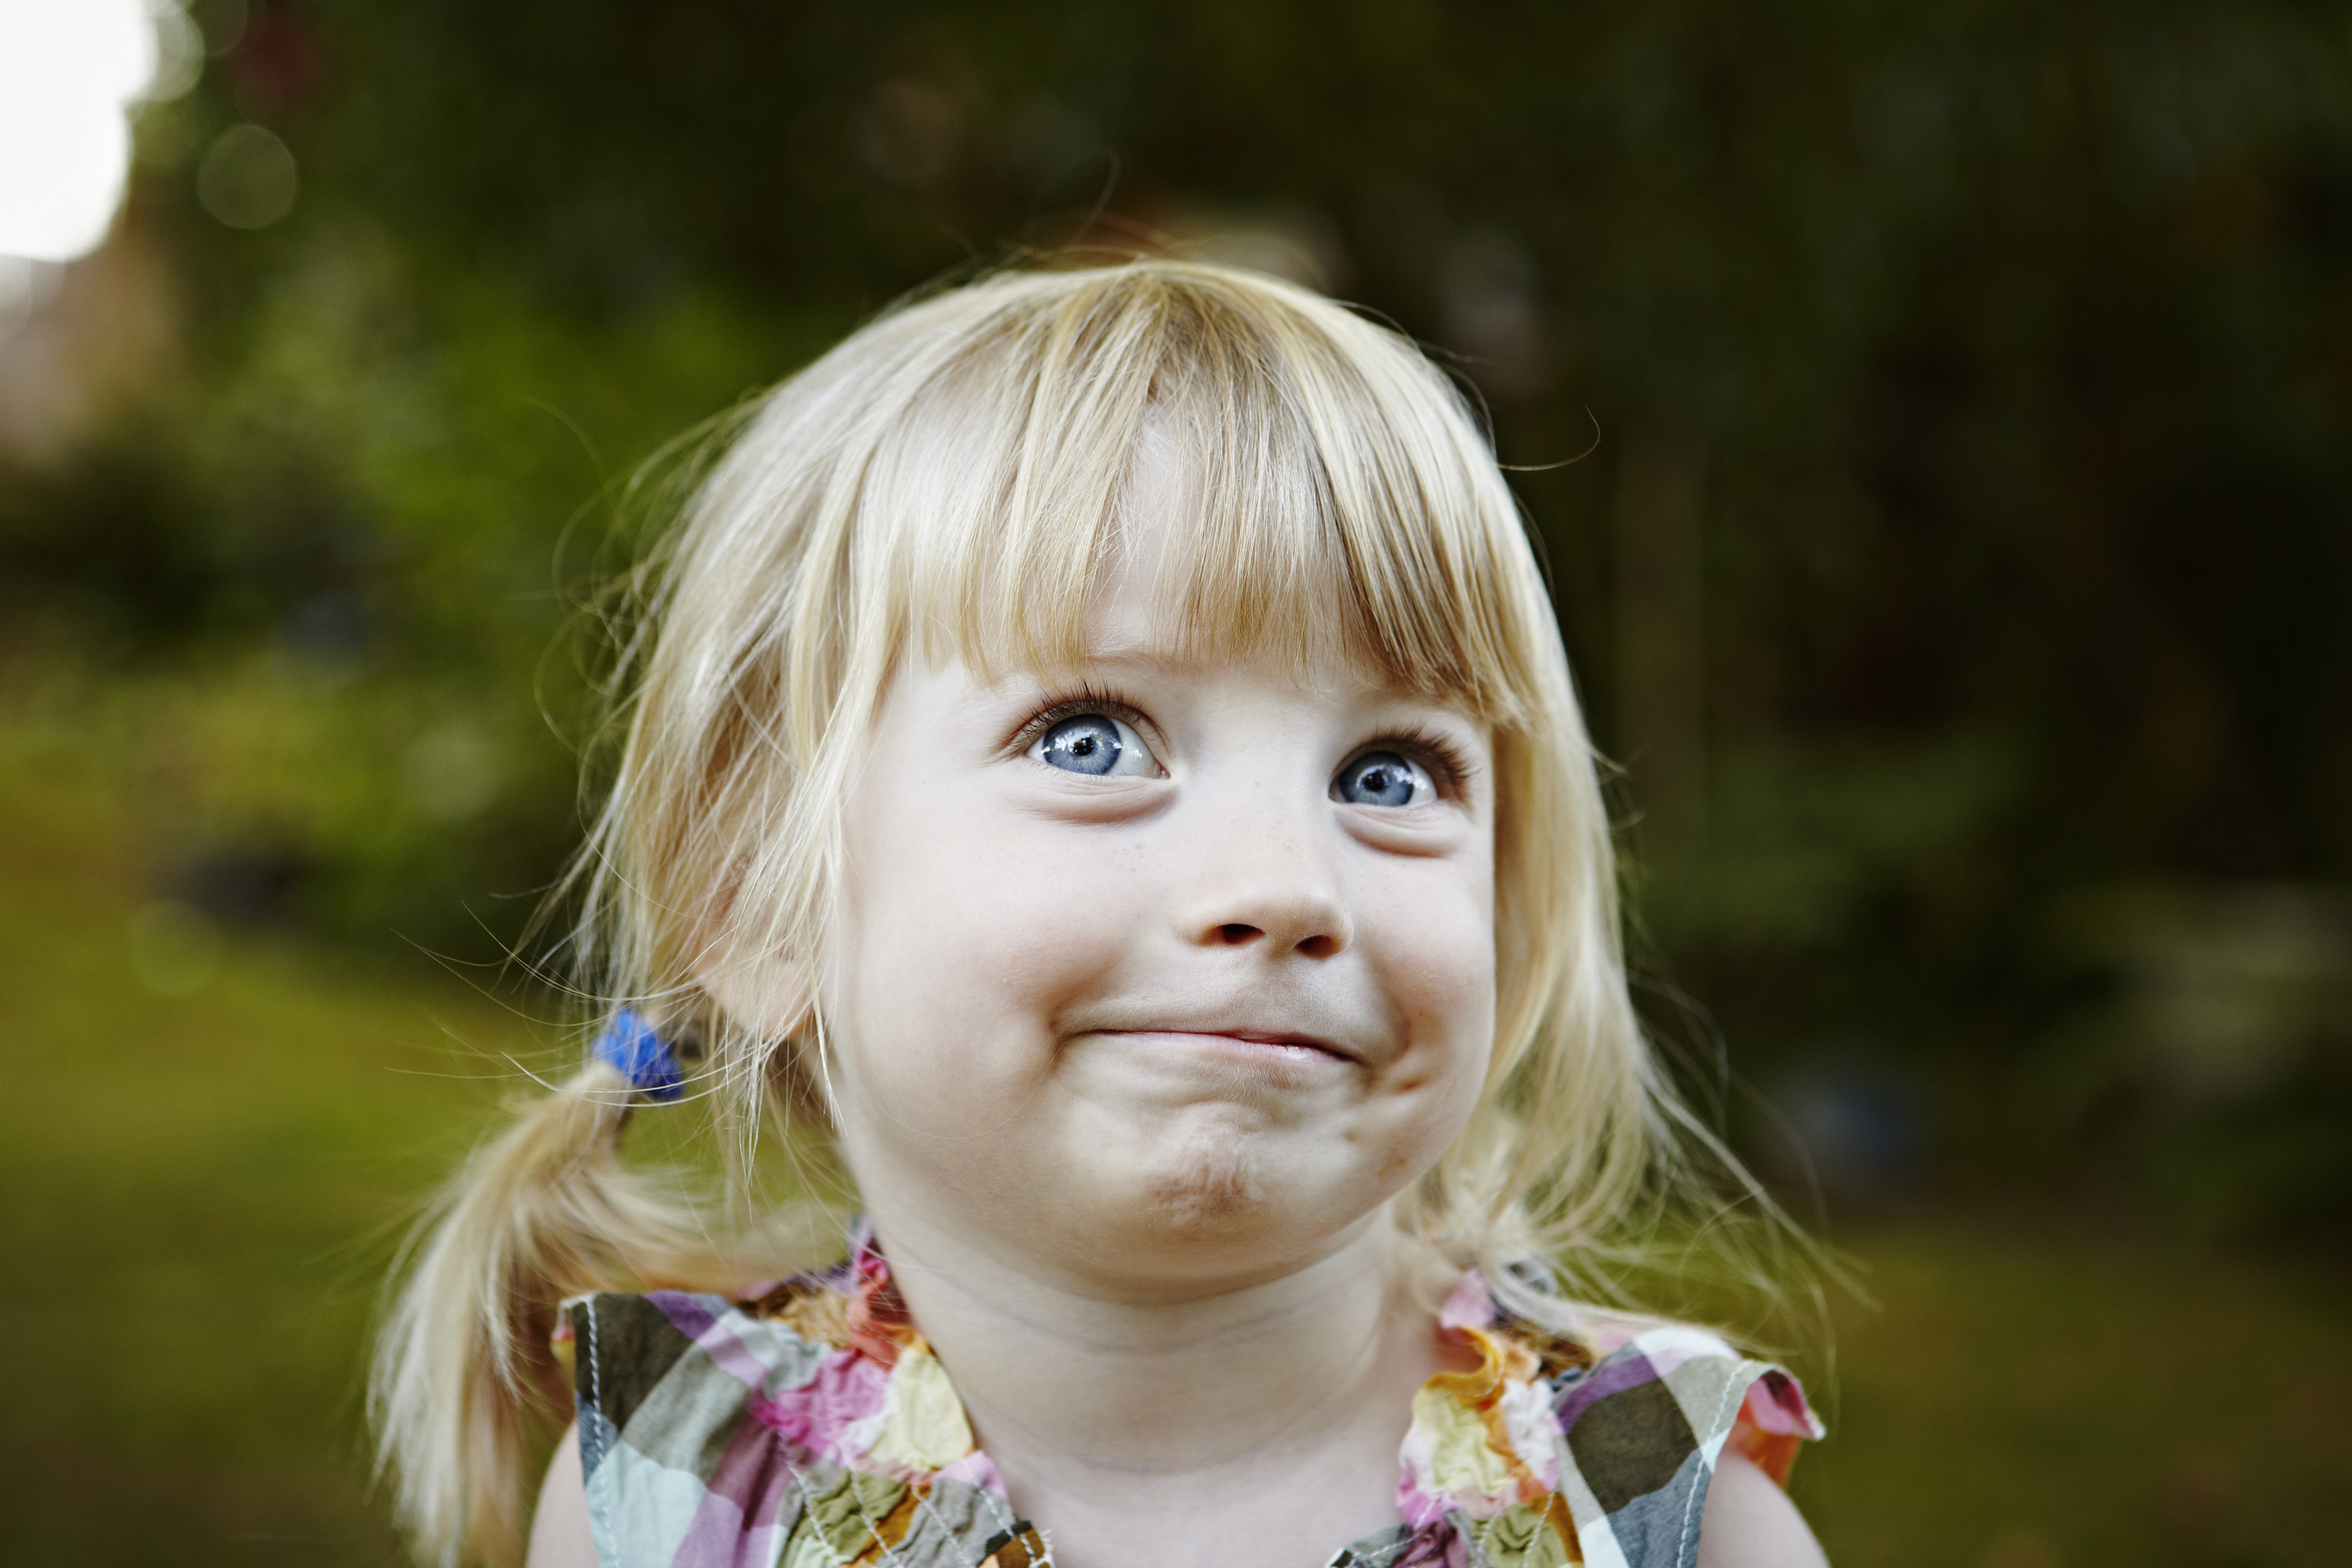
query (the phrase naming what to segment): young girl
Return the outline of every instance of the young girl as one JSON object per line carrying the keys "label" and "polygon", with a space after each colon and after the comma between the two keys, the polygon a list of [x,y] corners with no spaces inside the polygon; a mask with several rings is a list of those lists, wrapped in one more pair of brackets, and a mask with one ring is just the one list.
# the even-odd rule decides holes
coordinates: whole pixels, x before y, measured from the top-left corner
{"label": "young girl", "polygon": [[[375,1392],[404,1516],[436,1562],[512,1555],[528,1412],[568,1366],[576,1416],[539,1495],[532,1565],[1259,1568],[1814,1563],[1820,1553],[1776,1484],[1815,1425],[1792,1381],[1697,1330],[1575,1305],[1564,1293],[1671,1190],[1678,1111],[1653,1069],[1626,997],[1605,809],[1543,581],[1510,494],[1463,399],[1406,341],[1302,289],[1215,267],[1145,260],[1112,268],[1001,275],[887,314],[764,399],[704,484],[656,577],[618,778],[585,854],[584,939],[614,1008],[585,1068],[475,1161],[414,1274],[385,1340]],[[633,1106],[677,1098],[683,1079],[748,1128],[761,1106],[800,1151],[822,1131],[864,1205],[838,1267],[766,1285],[750,1244],[722,1248],[616,1159]]]}

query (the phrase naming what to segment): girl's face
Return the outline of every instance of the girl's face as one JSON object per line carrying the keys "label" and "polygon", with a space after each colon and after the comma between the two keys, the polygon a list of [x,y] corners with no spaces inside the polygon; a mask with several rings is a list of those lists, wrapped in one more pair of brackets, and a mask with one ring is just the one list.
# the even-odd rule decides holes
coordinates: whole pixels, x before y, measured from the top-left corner
{"label": "girl's face", "polygon": [[[1153,606],[1150,569],[1129,565],[1109,574],[1082,667],[982,683],[961,664],[903,668],[885,698],[848,813],[845,922],[836,963],[823,987],[847,1162],[886,1237],[911,1224],[966,1239],[1111,1293],[1179,1294],[1277,1274],[1326,1253],[1441,1157],[1476,1104],[1490,1055],[1495,993],[1492,773],[1487,731],[1460,711],[1393,689],[1355,658],[1333,652],[1303,680],[1279,658],[1180,656]],[[1130,536],[1129,563],[1158,554],[1149,526]]]}

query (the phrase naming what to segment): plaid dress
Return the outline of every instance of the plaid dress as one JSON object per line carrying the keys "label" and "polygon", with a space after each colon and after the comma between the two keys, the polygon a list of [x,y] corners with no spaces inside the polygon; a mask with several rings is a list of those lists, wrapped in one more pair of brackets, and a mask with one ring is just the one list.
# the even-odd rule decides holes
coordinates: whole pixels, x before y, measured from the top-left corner
{"label": "plaid dress", "polygon": [[[587,1505],[602,1568],[1030,1568],[1053,1562],[1045,1532],[1016,1515],[945,1371],[910,1321],[879,1251],[865,1235],[839,1268],[791,1280],[752,1301],[674,1291],[587,1296],[566,1302],[556,1345],[573,1367]],[[1822,1435],[1795,1382],[1780,1369],[1741,1358],[1717,1337],[1688,1327],[1613,1325],[1564,1337],[1501,1313],[1474,1270],[1445,1302],[1440,1325],[1479,1358],[1476,1369],[1433,1376],[1415,1396],[1396,1496],[1402,1523],[1338,1550],[1326,1568],[1691,1567],[1707,1482],[1727,1442],[1782,1480],[1801,1440]]]}

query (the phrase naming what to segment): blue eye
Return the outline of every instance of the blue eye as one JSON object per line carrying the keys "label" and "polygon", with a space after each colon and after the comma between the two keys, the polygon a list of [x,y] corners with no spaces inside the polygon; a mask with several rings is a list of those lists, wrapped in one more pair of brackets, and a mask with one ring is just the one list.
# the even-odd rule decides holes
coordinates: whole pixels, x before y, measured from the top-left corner
{"label": "blue eye", "polygon": [[1030,747],[1028,754],[1057,769],[1093,776],[1146,776],[1158,772],[1153,757],[1135,731],[1124,722],[1101,713],[1088,713],[1067,718],[1053,725]]}
{"label": "blue eye", "polygon": [[1423,767],[1393,752],[1377,751],[1361,754],[1343,768],[1332,784],[1331,798],[1344,803],[1393,807],[1425,804],[1435,798],[1435,787]]}

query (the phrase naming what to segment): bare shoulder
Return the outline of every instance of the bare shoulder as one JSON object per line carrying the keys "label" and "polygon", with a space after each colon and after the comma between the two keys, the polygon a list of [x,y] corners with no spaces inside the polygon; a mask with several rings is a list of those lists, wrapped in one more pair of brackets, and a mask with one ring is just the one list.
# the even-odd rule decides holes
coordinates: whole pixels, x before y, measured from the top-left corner
{"label": "bare shoulder", "polygon": [[592,1536],[575,1424],[562,1437],[541,1490],[530,1534],[525,1568],[597,1568],[597,1555]]}
{"label": "bare shoulder", "polygon": [[1698,1568],[1826,1568],[1826,1559],[1800,1512],[1780,1488],[1749,1460],[1727,1450],[1717,1466],[1705,1504],[1697,1557]]}

